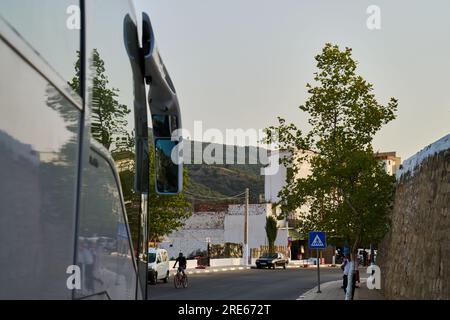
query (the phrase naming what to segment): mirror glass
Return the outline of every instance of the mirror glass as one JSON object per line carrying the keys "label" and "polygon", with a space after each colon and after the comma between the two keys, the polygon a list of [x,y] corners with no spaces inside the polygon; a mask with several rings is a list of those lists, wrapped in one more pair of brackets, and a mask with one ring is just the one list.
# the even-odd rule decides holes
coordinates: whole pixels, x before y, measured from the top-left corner
{"label": "mirror glass", "polygon": [[181,191],[180,184],[180,165],[172,161],[171,155],[172,151],[177,145],[179,141],[173,141],[170,139],[155,139],[155,164],[156,186],[156,192],[164,194],[173,194],[177,193]]}
{"label": "mirror glass", "polygon": [[171,137],[172,132],[177,129],[178,129],[177,117],[172,115],[153,115],[152,118],[153,129],[153,133],[155,137]]}

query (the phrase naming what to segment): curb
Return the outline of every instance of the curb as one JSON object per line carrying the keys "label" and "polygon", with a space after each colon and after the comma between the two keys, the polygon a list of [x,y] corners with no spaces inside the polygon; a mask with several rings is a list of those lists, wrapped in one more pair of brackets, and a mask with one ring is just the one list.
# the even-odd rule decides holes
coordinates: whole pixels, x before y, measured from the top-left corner
{"label": "curb", "polygon": [[[247,270],[251,268],[250,266],[234,266],[232,267],[212,267],[209,269],[186,269],[186,273],[189,274],[193,274],[212,273],[223,272],[241,270]],[[175,275],[177,271],[173,271],[172,270],[171,275]]]}
{"label": "curb", "polygon": [[[305,292],[296,299],[297,300],[304,300],[310,296],[314,295],[318,295],[317,294],[318,287],[316,285],[315,287]],[[332,287],[337,284],[338,285],[340,286],[342,283],[342,279],[337,280],[321,283],[321,291],[325,290],[329,287]],[[359,279],[361,280],[359,285],[362,285],[366,283],[367,278],[363,278]]]}
{"label": "curb", "polygon": [[[296,299],[297,300],[303,300],[309,296],[317,294],[318,287],[316,285],[315,287],[305,292]],[[333,286],[333,285],[338,283],[342,283],[342,280],[334,280],[336,281],[331,281],[323,283],[321,283],[321,288],[324,289],[329,286]]]}
{"label": "curb", "polygon": [[[213,267],[202,269],[186,269],[186,273],[189,274],[215,273],[220,272],[224,272],[242,270],[256,269],[256,267],[254,266],[229,266],[227,267]],[[287,268],[290,269],[298,269],[303,268],[301,269],[307,268],[311,269],[314,268],[318,268],[314,265],[288,265]],[[321,268],[335,268],[331,265],[320,265]],[[170,274],[175,276],[176,272],[177,271],[171,271]]]}
{"label": "curb", "polygon": [[[300,264],[302,265],[288,265],[287,268],[308,268],[313,269],[313,268],[317,269],[317,265],[309,264],[304,264],[306,265]],[[338,267],[336,265],[332,265],[324,264],[325,265],[320,265],[320,268],[334,268]]]}

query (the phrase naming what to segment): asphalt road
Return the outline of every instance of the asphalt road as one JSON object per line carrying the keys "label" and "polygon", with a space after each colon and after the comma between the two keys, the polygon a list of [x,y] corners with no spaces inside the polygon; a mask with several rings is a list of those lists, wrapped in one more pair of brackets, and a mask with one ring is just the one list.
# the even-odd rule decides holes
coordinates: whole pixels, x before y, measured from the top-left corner
{"label": "asphalt road", "polygon": [[[189,283],[188,288],[175,289],[172,275],[168,283],[159,282],[155,285],[149,285],[149,299],[160,300],[235,300],[239,299],[248,300],[295,300],[303,293],[313,288],[317,285],[317,269],[313,268],[304,269],[301,268],[297,269],[278,269],[274,270],[262,269],[255,269],[212,273],[192,274],[188,275]],[[334,281],[342,278],[342,271],[338,268],[321,268],[321,282]]]}

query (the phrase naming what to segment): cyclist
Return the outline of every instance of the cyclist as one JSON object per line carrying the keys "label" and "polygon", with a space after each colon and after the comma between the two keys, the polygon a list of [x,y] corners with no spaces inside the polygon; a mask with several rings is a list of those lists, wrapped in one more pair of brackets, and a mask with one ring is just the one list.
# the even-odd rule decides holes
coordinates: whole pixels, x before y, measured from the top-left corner
{"label": "cyclist", "polygon": [[184,257],[182,252],[180,252],[178,258],[177,258],[173,267],[174,268],[175,268],[177,263],[179,264],[178,272],[182,272],[184,277],[185,275],[185,270],[187,265],[187,261],[185,257]]}

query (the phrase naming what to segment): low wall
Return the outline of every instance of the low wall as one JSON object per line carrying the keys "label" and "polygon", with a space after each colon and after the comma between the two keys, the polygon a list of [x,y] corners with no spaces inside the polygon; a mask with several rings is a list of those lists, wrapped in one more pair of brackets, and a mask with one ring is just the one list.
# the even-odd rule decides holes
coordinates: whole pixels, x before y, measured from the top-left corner
{"label": "low wall", "polygon": [[221,259],[210,259],[210,266],[213,267],[227,266],[242,265],[243,259],[239,258],[225,258]]}

